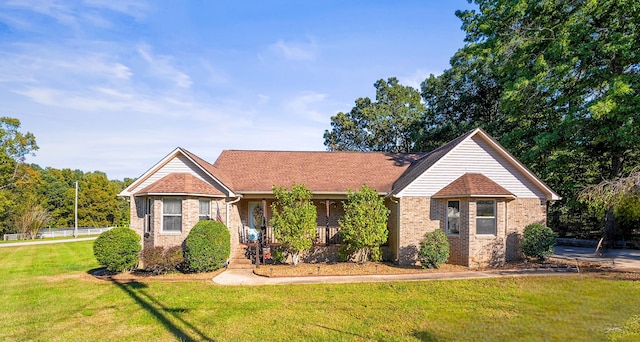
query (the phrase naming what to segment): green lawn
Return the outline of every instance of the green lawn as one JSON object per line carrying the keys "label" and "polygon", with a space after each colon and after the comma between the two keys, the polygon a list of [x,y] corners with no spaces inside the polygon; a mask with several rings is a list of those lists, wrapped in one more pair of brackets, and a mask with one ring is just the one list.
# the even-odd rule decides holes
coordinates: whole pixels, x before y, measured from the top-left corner
{"label": "green lawn", "polygon": [[97,266],[92,254],[92,241],[0,249],[0,340],[51,340],[55,341],[116,340],[154,340],[279,341],[302,340],[335,341],[345,340],[422,341],[466,340],[471,341],[596,341],[618,336],[639,341],[640,282],[602,279],[594,276],[577,275],[473,280],[319,285],[221,287],[210,282],[156,282],[119,284],[91,279],[85,272]]}

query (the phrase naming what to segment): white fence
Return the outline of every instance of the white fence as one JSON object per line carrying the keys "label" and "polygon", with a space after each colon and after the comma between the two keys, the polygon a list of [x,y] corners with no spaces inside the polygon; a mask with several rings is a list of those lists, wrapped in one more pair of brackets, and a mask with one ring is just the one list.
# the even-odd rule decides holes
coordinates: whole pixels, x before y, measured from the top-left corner
{"label": "white fence", "polygon": [[[49,228],[40,231],[36,237],[37,239],[44,238],[70,237],[74,236],[74,228],[57,229],[53,229]],[[81,236],[96,235],[100,234],[105,231],[106,231],[111,229],[115,227],[104,227],[100,228],[77,228],[77,236]],[[22,234],[4,234],[3,240],[22,240]]]}

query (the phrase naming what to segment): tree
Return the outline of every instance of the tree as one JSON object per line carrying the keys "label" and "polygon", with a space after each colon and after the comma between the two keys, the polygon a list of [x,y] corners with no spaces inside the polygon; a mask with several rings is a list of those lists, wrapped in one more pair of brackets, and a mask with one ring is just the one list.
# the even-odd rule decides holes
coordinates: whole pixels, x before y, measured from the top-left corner
{"label": "tree", "polygon": [[[585,205],[575,199],[583,186],[619,177],[640,164],[640,110],[640,2],[628,0],[582,1],[474,0],[479,9],[455,12],[463,23],[466,45],[451,59],[451,68],[438,77],[431,77],[422,84],[422,94],[427,108],[426,125],[420,145],[444,135],[449,138],[470,126],[481,125],[514,155],[561,194],[564,199],[550,208],[550,221],[566,220],[569,212],[585,213]],[[606,231],[615,226],[613,211],[609,211]],[[583,216],[580,227],[589,222]]]}
{"label": "tree", "polygon": [[30,238],[31,239],[35,239],[40,231],[46,224],[50,218],[50,216],[46,210],[40,205],[33,205],[27,209],[15,219],[15,224],[18,232],[22,237],[24,239]]}
{"label": "tree", "polygon": [[[604,214],[606,220],[608,221],[617,216],[622,218],[626,221],[633,221],[640,218],[640,171],[636,171],[625,177],[620,177],[613,180],[607,180],[598,184],[586,186],[579,196],[580,200],[587,203],[596,209],[600,214]],[[615,229],[605,230],[605,240],[610,243],[615,237]],[[615,227],[615,223],[609,223],[604,226]]]}
{"label": "tree", "polygon": [[299,185],[293,184],[290,191],[283,187],[273,187],[273,192],[275,199],[271,206],[273,213],[270,223],[273,228],[274,235],[284,250],[292,255],[293,265],[297,266],[300,253],[312,247],[312,240],[316,233],[317,221],[317,213],[316,208],[311,201],[312,193],[304,184]]}
{"label": "tree", "polygon": [[376,191],[365,184],[362,188],[354,192],[349,191],[344,207],[345,213],[339,220],[343,251],[351,255],[356,255],[360,263],[366,262],[370,257],[375,260],[381,260],[380,246],[387,241],[388,233],[387,223],[390,210],[385,207],[383,198]]}
{"label": "tree", "polygon": [[392,77],[387,80],[380,79],[374,85],[376,89],[376,101],[372,102],[369,98],[360,98],[355,101],[355,105],[349,113],[340,112],[331,118],[331,131],[325,129],[324,138],[324,143],[328,150],[349,150],[370,151],[409,152],[414,150],[417,125],[424,112],[424,107],[421,101],[420,94],[416,89],[401,85],[396,78]]}
{"label": "tree", "polygon": [[35,137],[31,132],[23,133],[19,131],[20,123],[18,119],[6,117],[0,117],[0,224],[1,230],[6,230],[10,227],[12,222],[16,217],[24,208],[20,208],[18,204],[20,197],[17,193],[21,191],[18,187],[19,180],[24,184],[30,180],[29,177],[30,173],[25,169],[24,164],[25,156],[32,153],[39,148],[35,141]]}

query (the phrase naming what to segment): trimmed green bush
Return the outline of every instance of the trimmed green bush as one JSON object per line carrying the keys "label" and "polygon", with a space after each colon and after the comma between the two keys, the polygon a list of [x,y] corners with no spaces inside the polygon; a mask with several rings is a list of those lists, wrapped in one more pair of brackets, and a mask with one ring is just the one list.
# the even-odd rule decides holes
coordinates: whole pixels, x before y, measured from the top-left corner
{"label": "trimmed green bush", "polygon": [[432,232],[428,232],[424,235],[424,239],[420,243],[420,248],[418,252],[418,258],[421,264],[422,268],[439,268],[441,264],[445,263],[448,259],[450,251],[449,243],[446,235],[442,230],[438,229]]}
{"label": "trimmed green bush", "polygon": [[525,227],[521,244],[524,255],[528,257],[532,257],[542,261],[546,260],[546,258],[554,253],[554,246],[556,242],[555,238],[555,234],[550,228],[539,223],[534,223]]}
{"label": "trimmed green bush", "polygon": [[206,272],[213,271],[225,266],[230,255],[230,233],[226,226],[221,222],[209,220],[204,220],[198,222],[190,232],[185,241],[185,259],[188,269],[193,272]]}
{"label": "trimmed green bush", "polygon": [[138,254],[141,250],[140,237],[136,232],[129,228],[123,227],[117,227],[102,233],[95,241],[93,245],[94,254],[99,264],[103,266],[110,272],[121,272],[131,270],[138,264]]}
{"label": "trimmed green bush", "polygon": [[149,248],[145,248],[141,253],[141,259],[144,265],[144,270],[151,272],[157,275],[179,271],[184,261],[184,256],[182,248],[178,246],[171,247],[166,249],[160,246]]}

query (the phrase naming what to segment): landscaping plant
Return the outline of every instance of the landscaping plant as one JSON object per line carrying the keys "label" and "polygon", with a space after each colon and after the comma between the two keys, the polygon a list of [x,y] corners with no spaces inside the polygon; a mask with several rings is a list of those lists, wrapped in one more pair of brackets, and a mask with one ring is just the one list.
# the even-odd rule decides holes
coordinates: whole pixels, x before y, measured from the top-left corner
{"label": "landscaping plant", "polygon": [[546,258],[554,253],[554,246],[556,242],[555,238],[555,233],[548,227],[539,223],[534,223],[525,227],[521,244],[524,255],[528,257],[533,257],[540,261],[546,260]]}
{"label": "landscaping plant", "polygon": [[352,257],[354,255],[359,262],[365,262],[370,258],[376,261],[383,259],[379,247],[387,240],[388,234],[387,222],[390,210],[384,206],[384,201],[377,191],[364,184],[360,190],[348,193],[347,200],[344,204],[344,215],[339,220],[340,228],[340,233],[342,237],[342,244],[340,248],[341,260],[345,256]]}
{"label": "landscaping plant", "polygon": [[228,228],[221,222],[210,220],[204,220],[198,222],[191,230],[185,241],[185,259],[188,269],[193,272],[208,272],[216,270],[225,266],[230,255],[230,234]]}
{"label": "landscaping plant", "polygon": [[182,265],[184,260],[184,254],[182,248],[179,246],[170,247],[166,249],[161,246],[154,246],[156,247],[146,248],[141,252],[141,257],[145,270],[157,275],[179,271]]}
{"label": "landscaping plant", "polygon": [[138,264],[138,254],[141,248],[140,241],[140,237],[136,232],[129,228],[123,227],[117,227],[102,233],[95,241],[93,247],[94,255],[99,264],[103,266],[110,272],[121,272],[131,270]]}
{"label": "landscaping plant", "polygon": [[418,254],[418,258],[421,264],[422,268],[437,268],[448,260],[450,249],[449,243],[446,235],[443,230],[438,229],[434,231],[425,233],[424,238],[420,243],[420,248]]}
{"label": "landscaping plant", "polygon": [[271,205],[273,213],[270,223],[273,228],[274,235],[285,251],[292,255],[293,266],[297,266],[300,253],[312,247],[312,240],[316,233],[316,221],[317,215],[316,208],[311,201],[312,193],[304,184],[297,185],[293,184],[290,191],[283,187],[273,187],[273,192],[276,200]]}

